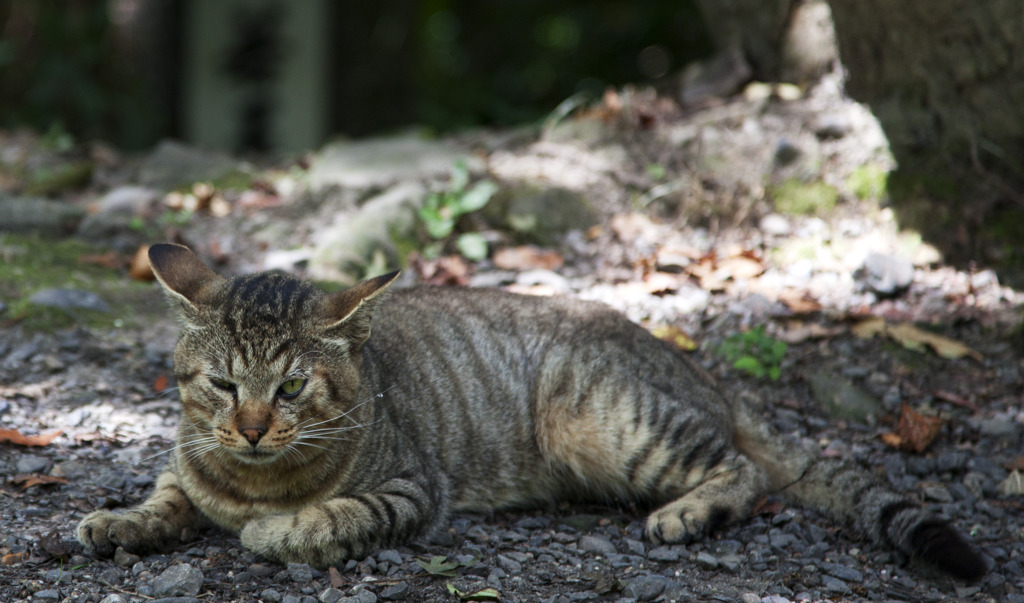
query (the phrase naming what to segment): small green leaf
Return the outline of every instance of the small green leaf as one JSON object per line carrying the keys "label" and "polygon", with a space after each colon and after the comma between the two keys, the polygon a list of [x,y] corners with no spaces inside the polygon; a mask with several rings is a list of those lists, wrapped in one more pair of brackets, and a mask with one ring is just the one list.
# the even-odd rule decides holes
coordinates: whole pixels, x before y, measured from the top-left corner
{"label": "small green leaf", "polygon": [[748,372],[756,377],[762,377],[765,373],[765,369],[761,362],[756,358],[752,356],[742,356],[733,363],[734,368]]}
{"label": "small green leaf", "polygon": [[457,211],[462,214],[473,212],[483,208],[497,191],[498,187],[495,183],[489,180],[482,180],[476,184],[473,188],[467,191],[462,195],[457,204]]}
{"label": "small green leaf", "polygon": [[450,190],[460,192],[467,186],[469,177],[469,170],[465,160],[459,159],[453,166],[451,174]]}
{"label": "small green leaf", "polygon": [[446,218],[439,215],[434,219],[425,220],[425,224],[429,235],[435,239],[441,239],[450,235],[454,228],[455,224],[455,220],[450,218]]}
{"label": "small green leaf", "polygon": [[452,577],[456,575],[456,569],[460,564],[456,561],[448,561],[446,557],[442,556],[433,556],[429,562],[421,560],[416,561],[428,574]]}
{"label": "small green leaf", "polygon": [[486,258],[488,254],[488,244],[485,238],[479,233],[464,233],[457,238],[456,245],[458,251],[466,258],[475,261],[480,261]]}
{"label": "small green leaf", "polygon": [[450,583],[445,584],[449,592],[460,599],[460,601],[475,602],[487,602],[500,601],[501,597],[501,593],[497,590],[491,587],[486,588],[472,593],[467,593],[459,589]]}

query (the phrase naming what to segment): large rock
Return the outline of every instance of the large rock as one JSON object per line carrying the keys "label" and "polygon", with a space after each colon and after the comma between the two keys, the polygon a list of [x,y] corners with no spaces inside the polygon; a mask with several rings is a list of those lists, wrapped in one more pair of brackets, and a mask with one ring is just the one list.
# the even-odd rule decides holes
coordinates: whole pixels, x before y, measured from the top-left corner
{"label": "large rock", "polygon": [[577,229],[581,231],[597,223],[596,213],[582,193],[559,187],[547,187],[526,183],[521,183],[502,188],[482,211],[491,220],[516,233],[525,240],[545,245],[555,244],[566,231]]}
{"label": "large rock", "polygon": [[159,192],[152,188],[136,186],[122,186],[112,190],[102,197],[95,205],[95,211],[87,216],[79,226],[78,234],[87,238],[96,239],[102,239],[119,233],[129,227],[132,218],[146,216],[159,199]]}
{"label": "large rock", "polygon": [[0,231],[21,234],[38,234],[50,236],[61,236],[73,232],[85,215],[85,211],[81,208],[67,203],[32,197],[7,197],[0,194]]}
{"label": "large rock", "polygon": [[472,173],[484,169],[483,161],[447,143],[424,139],[414,136],[397,137],[335,142],[324,147],[313,161],[309,173],[309,182],[313,191],[334,186],[349,188],[372,188],[389,186],[401,180],[419,180],[437,178],[447,175],[458,161],[464,161]]}
{"label": "large rock", "polygon": [[138,180],[143,185],[162,190],[168,190],[199,181],[216,181],[241,170],[241,165],[227,156],[203,151],[172,140],[164,140],[145,159],[140,167]]}
{"label": "large rock", "polygon": [[394,241],[409,240],[414,236],[418,221],[418,212],[427,194],[426,187],[416,182],[403,182],[366,201],[359,207],[338,214],[332,223],[321,230],[313,237],[316,244],[309,262],[309,272],[314,278],[349,282],[363,276],[364,268],[374,260],[374,256],[382,253],[389,266],[398,266],[402,261]]}

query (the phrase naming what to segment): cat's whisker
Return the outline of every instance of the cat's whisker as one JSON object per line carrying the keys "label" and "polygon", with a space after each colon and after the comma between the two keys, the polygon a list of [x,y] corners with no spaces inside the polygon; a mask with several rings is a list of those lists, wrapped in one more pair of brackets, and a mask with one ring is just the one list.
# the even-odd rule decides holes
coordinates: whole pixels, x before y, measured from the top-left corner
{"label": "cat's whisker", "polygon": [[[341,414],[331,418],[307,425],[299,425],[299,428],[304,430],[308,428],[338,420],[343,418],[347,418],[350,414],[365,405],[377,399],[382,398],[385,394],[396,386],[394,385],[376,394],[357,404],[347,411]],[[360,425],[350,418],[357,425],[354,427],[362,427]]]}
{"label": "cat's whisker", "polygon": [[163,455],[179,450],[188,450],[197,446],[209,443],[216,442],[215,436],[204,434],[197,434],[190,436],[185,436],[186,439],[190,437],[193,439],[179,442],[170,448],[141,459],[140,462],[144,462]]}
{"label": "cat's whisker", "polygon": [[296,440],[293,444],[307,446],[327,451],[331,450],[325,447],[314,444],[307,442]]}
{"label": "cat's whisker", "polygon": [[299,433],[303,435],[312,435],[326,433],[335,433],[365,428],[381,422],[381,420],[377,420],[371,422],[333,428],[322,428],[310,430],[303,430]]}

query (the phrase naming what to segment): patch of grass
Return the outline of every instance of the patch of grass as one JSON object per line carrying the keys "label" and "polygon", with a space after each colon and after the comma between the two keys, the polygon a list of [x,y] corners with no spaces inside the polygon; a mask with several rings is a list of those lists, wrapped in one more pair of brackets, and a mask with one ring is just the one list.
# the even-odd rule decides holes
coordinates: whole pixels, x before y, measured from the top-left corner
{"label": "patch of grass", "polygon": [[[133,281],[119,271],[94,264],[80,262],[81,257],[104,252],[76,239],[53,240],[30,236],[0,235],[0,300],[8,306],[0,319],[17,321],[31,330],[49,332],[76,325],[97,328],[112,328],[136,320],[142,312],[163,310],[161,304],[153,304],[153,293],[150,284]],[[83,309],[64,310],[33,304],[28,299],[37,291],[51,288],[77,289],[97,294],[111,307],[110,313]]]}
{"label": "patch of grass", "polygon": [[764,325],[760,325],[752,330],[735,334],[727,338],[720,346],[718,352],[735,368],[743,371],[757,378],[762,378],[766,377],[777,381],[781,375],[781,363],[789,346],[785,342],[777,340],[766,334]]}
{"label": "patch of grass", "polygon": [[820,181],[816,182],[806,183],[798,179],[788,179],[770,188],[776,210],[782,213],[793,215],[821,215],[829,212],[834,208],[838,200],[839,194],[835,187]]}

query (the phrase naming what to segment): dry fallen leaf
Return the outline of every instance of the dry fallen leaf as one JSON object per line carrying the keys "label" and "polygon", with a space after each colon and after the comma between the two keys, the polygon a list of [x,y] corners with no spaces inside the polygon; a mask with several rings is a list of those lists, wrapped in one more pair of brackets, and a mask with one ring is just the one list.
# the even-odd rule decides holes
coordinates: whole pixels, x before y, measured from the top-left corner
{"label": "dry fallen leaf", "polygon": [[66,560],[70,555],[66,544],[58,531],[55,529],[39,539],[40,548],[55,559]]}
{"label": "dry fallen leaf", "polygon": [[1006,468],[1010,470],[1024,470],[1024,456],[1019,456],[1007,463]]}
{"label": "dry fallen leaf", "polygon": [[863,339],[869,339],[876,335],[885,333],[886,323],[884,319],[876,317],[872,317],[858,322],[851,328],[851,332],[856,336]]}
{"label": "dry fallen leaf", "polygon": [[665,324],[653,325],[649,330],[656,337],[668,342],[685,351],[693,351],[697,349],[699,345],[690,336],[677,326]]}
{"label": "dry fallen leaf", "polygon": [[61,430],[55,430],[45,434],[25,436],[15,429],[0,429],[0,443],[7,442],[17,445],[32,446],[46,446],[55,438],[64,432]]}
{"label": "dry fallen leaf", "polygon": [[503,248],[494,253],[492,260],[495,266],[504,270],[524,270],[539,269],[554,270],[562,266],[564,262],[563,256],[554,251],[527,245],[517,247]]}
{"label": "dry fallen leaf", "polygon": [[908,323],[887,326],[887,334],[909,349],[919,349],[923,346],[927,346],[942,358],[953,359],[968,356],[980,362],[985,360],[980,353],[965,345],[956,341],[930,332],[919,329]]}
{"label": "dry fallen leaf", "polygon": [[999,483],[998,490],[1001,494],[1008,496],[1013,496],[1024,495],[1024,475],[1018,470],[1013,470],[1006,479]]}
{"label": "dry fallen leaf", "polygon": [[753,252],[739,248],[726,251],[720,254],[713,252],[707,254],[685,267],[685,271],[698,279],[702,288],[709,291],[715,291],[723,289],[728,281],[751,279],[758,276],[764,272],[765,266],[756,256]]}
{"label": "dry fallen leaf", "polygon": [[805,314],[819,311],[823,308],[819,302],[810,297],[809,293],[792,289],[788,289],[778,295],[779,301],[786,305],[789,310],[795,314]]}
{"label": "dry fallen leaf", "polygon": [[890,446],[919,453],[923,452],[934,440],[941,431],[944,421],[937,417],[933,417],[919,413],[904,404],[902,408],[896,432],[881,435],[883,442]]}
{"label": "dry fallen leaf", "polygon": [[645,287],[649,293],[653,294],[669,292],[678,290],[681,284],[686,280],[685,276],[670,273],[660,272],[652,272],[644,276],[643,280]]}
{"label": "dry fallen leaf", "polygon": [[133,279],[143,281],[154,281],[155,277],[150,266],[148,255],[149,245],[141,245],[137,250],[130,263],[129,272],[129,276]]}
{"label": "dry fallen leaf", "polygon": [[961,343],[946,337],[920,329],[908,323],[889,324],[882,318],[873,317],[859,322],[851,328],[851,332],[859,338],[869,338],[879,334],[883,334],[893,339],[908,349],[920,351],[927,347],[941,357],[949,359],[956,359],[968,356],[980,362],[985,359],[979,352]]}
{"label": "dry fallen leaf", "polygon": [[461,256],[455,255],[429,260],[423,258],[414,252],[409,258],[409,263],[417,272],[423,283],[433,285],[456,285],[463,286],[469,283],[469,266]]}
{"label": "dry fallen leaf", "polygon": [[23,552],[4,554],[0,560],[0,565],[8,566],[16,565],[28,559],[30,555],[27,550]]}
{"label": "dry fallen leaf", "polygon": [[821,339],[838,335],[844,331],[844,327],[830,327],[815,323],[808,323],[797,320],[792,320],[787,323],[785,330],[779,338],[789,344],[795,344],[810,340]]}
{"label": "dry fallen leaf", "polygon": [[11,478],[11,482],[20,486],[24,491],[34,486],[40,485],[63,484],[68,483],[67,479],[59,477],[39,474],[20,474]]}
{"label": "dry fallen leaf", "polygon": [[162,393],[167,389],[168,383],[168,379],[166,375],[160,375],[153,381],[153,390],[158,393]]}

